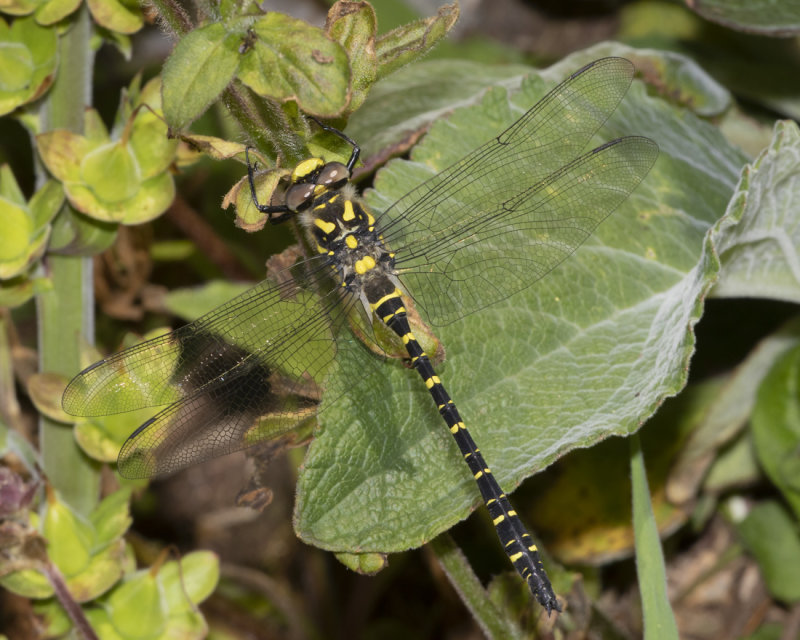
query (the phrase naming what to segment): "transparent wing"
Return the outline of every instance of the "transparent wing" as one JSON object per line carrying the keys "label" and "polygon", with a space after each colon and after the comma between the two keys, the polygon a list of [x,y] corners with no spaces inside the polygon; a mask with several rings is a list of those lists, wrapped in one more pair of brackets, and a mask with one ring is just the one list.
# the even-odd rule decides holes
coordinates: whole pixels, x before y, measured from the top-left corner
{"label": "transparent wing", "polygon": [[627,198],[648,172],[657,158],[658,148],[654,141],[641,137],[627,137],[612,141],[578,158],[541,181],[491,202],[472,207],[464,205],[451,219],[449,225],[418,239],[415,245],[397,251],[397,267],[405,286],[434,325],[443,325],[504,299],[536,282],[573,253],[593,232],[600,223]]}
{"label": "transparent wing", "polygon": [[194,464],[247,447],[259,442],[276,438],[294,429],[301,423],[314,417],[316,410],[316,399],[311,391],[307,397],[290,391],[299,391],[295,383],[288,389],[283,388],[280,379],[266,367],[253,358],[242,362],[226,376],[219,378],[194,394],[170,405],[140,427],[126,440],[119,454],[118,467],[123,476],[131,478],[151,477],[170,473]]}
{"label": "transparent wing", "polygon": [[532,284],[568,257],[635,188],[653,165],[659,149],[650,139],[636,137],[620,139],[581,155],[589,141],[616,108],[632,82],[633,64],[622,58],[605,58],[587,65],[551,91],[509,128],[398,200],[378,219],[384,238],[397,256],[396,265],[406,286],[433,325],[443,325],[495,303]]}
{"label": "transparent wing", "polygon": [[319,262],[311,260],[291,270],[292,278],[279,285],[267,280],[189,324],[173,332],[135,346],[94,364],[73,378],[64,393],[61,405],[71,415],[96,416],[118,413],[144,407],[170,405],[129,437],[119,458],[121,472],[131,478],[158,475],[280,435],[312,416],[319,396],[319,385],[324,379],[337,351],[333,331],[346,310],[335,290],[322,297],[300,287],[313,279],[300,277],[301,269]]}
{"label": "transparent wing", "polygon": [[391,247],[396,251],[413,251],[418,242],[432,233],[452,233],[454,221],[465,208],[484,210],[539,182],[584,151],[589,141],[618,106],[631,84],[634,68],[631,62],[622,58],[604,58],[588,64],[552,90],[506,130],[408,193],[383,213],[378,223]]}

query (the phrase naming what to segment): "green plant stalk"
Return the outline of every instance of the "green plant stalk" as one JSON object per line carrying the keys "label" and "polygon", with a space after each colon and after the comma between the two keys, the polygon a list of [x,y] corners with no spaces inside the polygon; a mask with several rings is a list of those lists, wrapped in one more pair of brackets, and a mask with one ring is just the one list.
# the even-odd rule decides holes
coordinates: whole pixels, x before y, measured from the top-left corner
{"label": "green plant stalk", "polygon": [[665,565],[657,527],[652,507],[640,439],[637,431],[629,437],[632,490],[632,503],[637,572],[644,619],[644,638],[648,640],[679,639],[677,627],[672,609],[667,596]]}
{"label": "green plant stalk", "polygon": [[482,630],[488,639],[512,639],[523,638],[520,630],[492,603],[477,577],[468,561],[448,532],[444,532],[432,540],[429,545],[452,584]]}
{"label": "green plant stalk", "polygon": [[[37,296],[38,341],[40,370],[70,377],[80,369],[79,335],[93,341],[93,301],[90,257],[48,255],[46,263],[47,275],[51,278],[53,289]],[[59,39],[60,67],[43,112],[43,130],[65,128],[75,132],[82,132],[84,109],[89,100],[93,53],[88,45],[91,29],[88,11],[83,5],[76,15],[72,28]],[[61,423],[42,417],[40,421],[40,444],[44,469],[49,480],[67,502],[86,515],[96,503],[99,495],[99,477],[96,466],[80,450],[69,427]],[[70,211],[62,210],[58,215],[70,215]]]}

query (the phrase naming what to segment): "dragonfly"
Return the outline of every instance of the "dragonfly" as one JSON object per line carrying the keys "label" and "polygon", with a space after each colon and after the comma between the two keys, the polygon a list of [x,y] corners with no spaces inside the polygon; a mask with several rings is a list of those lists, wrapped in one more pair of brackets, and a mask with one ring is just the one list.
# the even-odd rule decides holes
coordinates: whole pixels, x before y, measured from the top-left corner
{"label": "dragonfly", "polygon": [[569,76],[505,130],[411,191],[381,213],[371,211],[352,184],[351,176],[361,148],[346,134],[315,119],[316,123],[352,148],[347,163],[307,157],[294,168],[276,203],[259,203],[255,185],[256,166],[246,157],[252,201],[273,225],[296,219],[305,231],[307,254],[237,297],[181,328],[103,359],[78,374],[65,389],[62,405],[70,415],[98,416],[148,407],[164,407],[132,433],[119,453],[118,469],[126,477],[156,477],[259,443],[274,441],[316,416],[322,394],[369,393],[371,371],[352,372],[351,389],[335,388],[329,371],[342,353],[371,341],[374,352],[383,352],[387,337],[377,338],[381,328],[402,348],[407,364],[418,373],[473,477],[509,561],[547,612],[562,611],[536,546],[482,454],[435,369],[435,358],[418,340],[419,327],[447,325],[533,285],[569,257],[645,178],[658,156],[657,144],[644,136],[625,136],[587,150],[590,141],[617,107],[633,81],[634,67],[629,60],[611,57],[592,62]]}

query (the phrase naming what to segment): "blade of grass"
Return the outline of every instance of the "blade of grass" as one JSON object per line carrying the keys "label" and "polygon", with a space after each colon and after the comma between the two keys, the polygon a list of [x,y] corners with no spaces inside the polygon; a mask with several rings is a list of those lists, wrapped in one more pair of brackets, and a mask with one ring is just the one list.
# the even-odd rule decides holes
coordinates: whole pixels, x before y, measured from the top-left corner
{"label": "blade of grass", "polygon": [[649,489],[639,435],[635,433],[629,437],[631,478],[632,482],[633,520],[634,528],[637,572],[644,619],[644,636],[645,640],[678,639],[678,631],[673,612],[667,596],[665,566],[657,526],[651,504]]}

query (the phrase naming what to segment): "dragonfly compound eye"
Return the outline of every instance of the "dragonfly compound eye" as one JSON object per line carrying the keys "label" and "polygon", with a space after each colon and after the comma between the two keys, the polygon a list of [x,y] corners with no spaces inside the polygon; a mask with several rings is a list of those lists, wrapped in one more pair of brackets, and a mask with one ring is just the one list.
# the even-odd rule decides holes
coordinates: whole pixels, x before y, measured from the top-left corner
{"label": "dragonfly compound eye", "polygon": [[297,212],[307,209],[311,204],[313,200],[315,184],[300,183],[292,186],[286,193],[285,203],[289,210]]}
{"label": "dragonfly compound eye", "polygon": [[321,170],[316,180],[316,184],[326,186],[334,189],[339,188],[345,184],[350,177],[350,173],[345,165],[339,162],[329,162]]}

